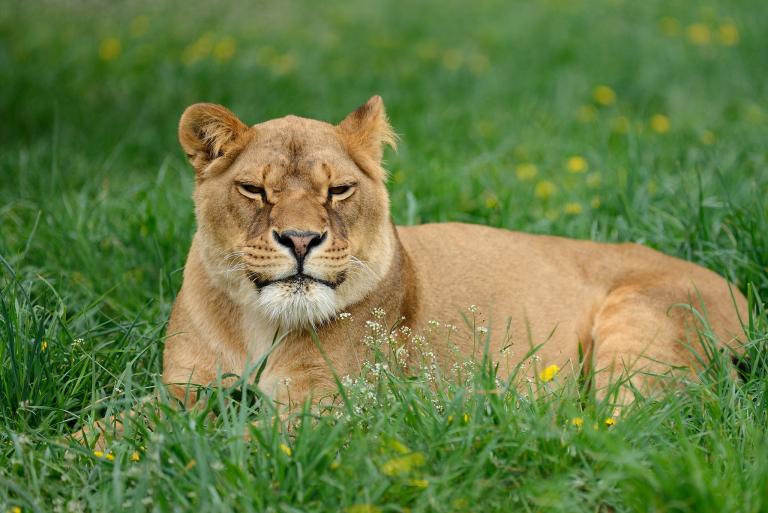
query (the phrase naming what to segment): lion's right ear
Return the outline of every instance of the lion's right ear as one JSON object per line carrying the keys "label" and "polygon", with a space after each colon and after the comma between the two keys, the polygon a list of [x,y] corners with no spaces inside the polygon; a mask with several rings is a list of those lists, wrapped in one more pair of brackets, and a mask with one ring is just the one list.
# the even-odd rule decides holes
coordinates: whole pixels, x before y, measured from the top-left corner
{"label": "lion's right ear", "polygon": [[241,147],[240,142],[249,128],[237,118],[231,111],[220,105],[208,103],[198,103],[187,108],[182,115],[179,124],[179,141],[184,151],[198,174],[202,172],[211,162],[221,157],[229,156],[236,149]]}

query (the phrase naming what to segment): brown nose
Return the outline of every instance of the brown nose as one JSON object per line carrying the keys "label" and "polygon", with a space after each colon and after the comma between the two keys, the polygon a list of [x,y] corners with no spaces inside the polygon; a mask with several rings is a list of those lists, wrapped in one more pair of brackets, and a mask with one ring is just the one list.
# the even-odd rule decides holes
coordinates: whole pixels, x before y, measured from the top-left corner
{"label": "brown nose", "polygon": [[280,244],[289,248],[295,257],[301,268],[304,259],[312,248],[320,245],[326,239],[326,233],[321,234],[316,232],[288,230],[281,233],[273,232],[276,241]]}

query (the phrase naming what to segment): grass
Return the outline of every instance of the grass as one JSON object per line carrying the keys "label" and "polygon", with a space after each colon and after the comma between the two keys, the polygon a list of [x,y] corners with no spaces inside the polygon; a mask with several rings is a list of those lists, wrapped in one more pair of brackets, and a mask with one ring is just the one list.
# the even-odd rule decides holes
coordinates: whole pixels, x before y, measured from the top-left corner
{"label": "grass", "polygon": [[[323,511],[372,512],[559,511],[758,512],[768,510],[768,386],[765,344],[768,322],[761,298],[768,297],[768,118],[766,4],[756,0],[685,2],[598,0],[514,2],[333,2],[320,5],[297,1],[259,5],[155,2],[109,3],[1,2],[0,15],[0,307],[0,511]],[[176,122],[184,107],[196,101],[222,102],[250,123],[290,113],[337,121],[375,92],[382,95],[401,140],[400,152],[387,154],[393,215],[398,223],[456,220],[605,241],[638,241],[719,271],[752,296],[753,313],[746,328],[751,343],[737,380],[718,359],[700,382],[660,400],[641,400],[612,426],[603,424],[610,412],[572,383],[531,400],[515,392],[484,394],[494,382],[493,369],[482,366],[463,382],[439,379],[437,388],[391,371],[349,387],[349,401],[325,416],[304,415],[292,433],[280,428],[254,390],[209,392],[214,418],[141,401],[157,392],[164,329],[194,226],[191,198],[192,175],[175,140]],[[142,410],[157,423],[154,431],[138,420],[100,456],[67,438],[85,421],[133,408]]]}

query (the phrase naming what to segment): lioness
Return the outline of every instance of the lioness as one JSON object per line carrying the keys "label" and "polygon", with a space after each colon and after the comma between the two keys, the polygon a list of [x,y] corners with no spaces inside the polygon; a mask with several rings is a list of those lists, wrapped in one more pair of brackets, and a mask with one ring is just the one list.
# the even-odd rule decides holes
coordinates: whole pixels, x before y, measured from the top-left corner
{"label": "lioness", "polygon": [[[170,319],[164,355],[164,380],[178,397],[185,397],[185,383],[207,385],[224,373],[238,374],[270,352],[258,386],[278,402],[298,402],[335,388],[333,375],[355,374],[366,357],[364,322],[375,308],[385,312],[388,327],[400,322],[417,331],[433,319],[458,327],[451,340],[464,355],[477,350],[477,337],[462,319],[472,303],[486,316],[483,328],[490,328],[489,354],[496,359],[506,347],[518,362],[532,346],[540,345],[537,361],[526,372],[557,364],[563,373],[594,370],[594,388],[604,390],[613,376],[630,375],[629,384],[644,391],[671,368],[691,370],[702,350],[697,333],[703,326],[693,308],[704,313],[719,344],[737,350],[747,307],[744,296],[719,275],[699,266],[635,244],[604,244],[455,223],[399,227],[391,221],[382,158],[383,146],[396,144],[381,97],[374,96],[337,125],[290,115],[248,127],[226,108],[212,104],[193,104],[183,113],[179,126],[179,141],[196,172],[194,197],[197,228],[186,263],[183,282]],[[442,363],[450,360],[449,345],[433,345]],[[337,318],[342,311],[352,315],[351,324]],[[315,328],[320,346],[310,336]],[[282,341],[272,348],[276,335]]]}

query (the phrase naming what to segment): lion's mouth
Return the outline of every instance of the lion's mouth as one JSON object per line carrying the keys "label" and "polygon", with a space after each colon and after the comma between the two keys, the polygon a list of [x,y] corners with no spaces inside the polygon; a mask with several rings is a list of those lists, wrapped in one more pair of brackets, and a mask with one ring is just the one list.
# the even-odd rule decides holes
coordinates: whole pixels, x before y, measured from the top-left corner
{"label": "lion's mouth", "polygon": [[271,285],[283,283],[295,286],[298,291],[308,284],[314,282],[328,287],[335,290],[345,279],[345,274],[341,273],[335,281],[326,280],[303,273],[297,273],[287,277],[276,279],[264,279],[255,274],[249,274],[249,278],[254,285],[258,288],[262,288]]}

